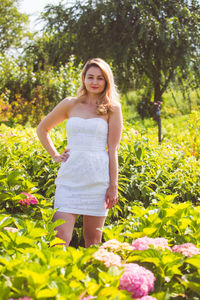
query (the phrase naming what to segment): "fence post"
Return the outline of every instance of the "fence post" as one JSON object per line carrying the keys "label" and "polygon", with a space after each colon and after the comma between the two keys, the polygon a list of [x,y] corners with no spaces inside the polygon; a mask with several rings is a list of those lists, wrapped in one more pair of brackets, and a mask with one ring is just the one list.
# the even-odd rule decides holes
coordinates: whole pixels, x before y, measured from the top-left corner
{"label": "fence post", "polygon": [[142,109],[141,114],[142,120],[144,120],[145,112],[145,96],[142,96],[142,103],[141,101],[142,105]]}
{"label": "fence post", "polygon": [[158,125],[158,141],[160,145],[162,140],[161,137],[161,106],[162,102],[160,100],[156,100],[155,102],[154,100],[154,104],[156,107],[156,117]]}

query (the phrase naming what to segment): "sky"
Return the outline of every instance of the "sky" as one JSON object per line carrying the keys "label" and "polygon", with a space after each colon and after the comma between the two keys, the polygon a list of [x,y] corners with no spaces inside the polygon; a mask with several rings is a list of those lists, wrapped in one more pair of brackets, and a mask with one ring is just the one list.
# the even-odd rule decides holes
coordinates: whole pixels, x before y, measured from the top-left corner
{"label": "sky", "polygon": [[40,28],[40,26],[36,20],[37,18],[43,10],[46,5],[49,4],[57,4],[61,1],[57,0],[20,0],[19,3],[18,10],[29,15],[30,23],[30,30],[32,31],[39,30]]}

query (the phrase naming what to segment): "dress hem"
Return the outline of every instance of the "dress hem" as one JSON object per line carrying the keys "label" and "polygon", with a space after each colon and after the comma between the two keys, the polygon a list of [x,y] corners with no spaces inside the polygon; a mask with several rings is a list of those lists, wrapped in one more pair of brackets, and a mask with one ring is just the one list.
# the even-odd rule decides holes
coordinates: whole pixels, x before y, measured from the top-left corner
{"label": "dress hem", "polygon": [[74,209],[63,209],[62,207],[60,208],[55,208],[53,209],[57,209],[58,212],[73,213],[73,214],[82,215],[95,216],[99,217],[97,216],[101,217],[102,216],[107,217],[108,213],[108,212],[100,214],[89,212],[83,212],[83,210],[81,211]]}

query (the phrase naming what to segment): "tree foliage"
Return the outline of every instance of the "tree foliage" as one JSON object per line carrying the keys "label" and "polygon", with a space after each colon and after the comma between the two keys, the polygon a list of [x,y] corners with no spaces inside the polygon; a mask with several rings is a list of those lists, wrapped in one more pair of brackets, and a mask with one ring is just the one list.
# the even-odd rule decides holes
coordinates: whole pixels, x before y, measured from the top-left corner
{"label": "tree foliage", "polygon": [[79,61],[84,61],[89,58],[99,56],[110,61],[116,69],[117,78],[122,89],[126,90],[134,84],[138,87],[147,82],[151,85],[154,90],[154,100],[160,99],[172,78],[177,67],[184,70],[190,63],[191,57],[194,61],[199,48],[199,32],[200,26],[199,20],[200,6],[197,0],[189,2],[185,0],[172,1],[160,0],[119,0],[109,1],[91,0],[83,1],[77,0],[73,6],[67,7],[64,2],[56,6],[48,6],[43,14],[43,19],[46,23],[45,32],[54,36],[50,43],[57,43],[57,54],[61,63],[68,59],[68,55],[73,53]]}
{"label": "tree foliage", "polygon": [[0,41],[1,39],[0,47],[0,52],[3,53],[12,46],[19,46],[21,43],[22,38],[24,37],[25,29],[25,24],[26,24],[28,20],[28,16],[19,12],[17,8],[18,2],[18,0],[1,0],[0,5]]}

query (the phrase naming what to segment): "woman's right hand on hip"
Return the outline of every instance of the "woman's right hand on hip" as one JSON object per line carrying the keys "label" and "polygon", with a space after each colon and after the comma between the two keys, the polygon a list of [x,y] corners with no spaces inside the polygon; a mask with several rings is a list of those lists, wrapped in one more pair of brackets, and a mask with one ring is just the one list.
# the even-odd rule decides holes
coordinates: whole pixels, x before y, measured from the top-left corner
{"label": "woman's right hand on hip", "polygon": [[54,161],[58,163],[62,162],[66,162],[69,156],[69,151],[71,150],[67,149],[61,154],[55,155],[53,158]]}

